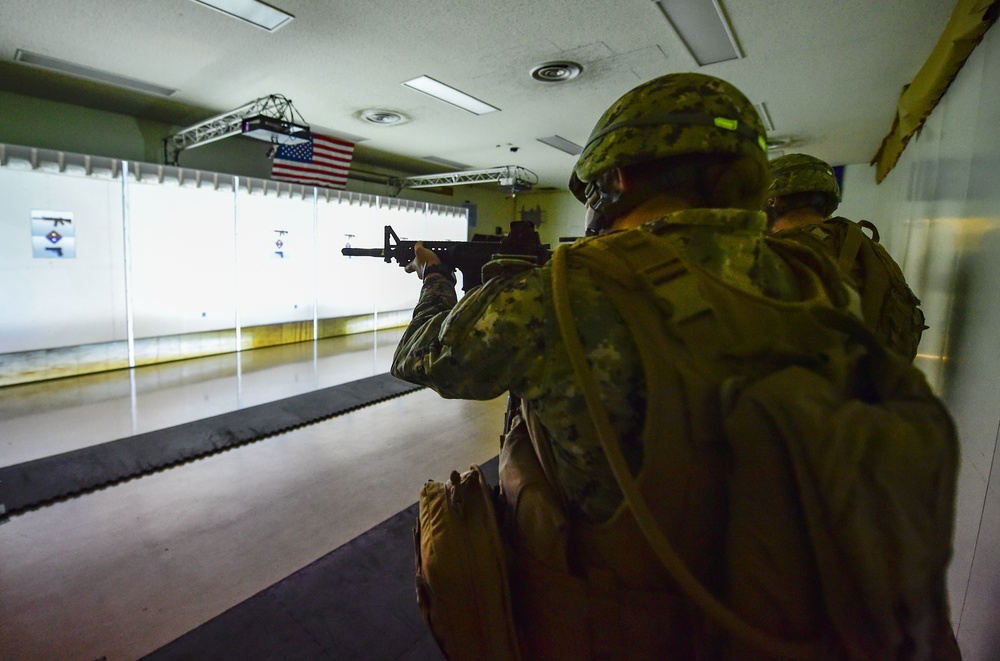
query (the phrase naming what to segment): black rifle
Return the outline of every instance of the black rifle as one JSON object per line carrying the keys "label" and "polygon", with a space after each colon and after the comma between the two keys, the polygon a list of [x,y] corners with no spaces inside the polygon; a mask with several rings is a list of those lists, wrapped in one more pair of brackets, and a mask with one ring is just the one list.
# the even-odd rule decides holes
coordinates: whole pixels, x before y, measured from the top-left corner
{"label": "black rifle", "polygon": [[[552,256],[548,244],[541,244],[539,235],[530,221],[511,221],[509,234],[497,240],[449,241],[422,241],[423,247],[434,252],[444,265],[459,271],[463,274],[463,292],[482,284],[482,267],[496,257],[507,255],[533,259],[541,266]],[[411,263],[415,256],[414,247],[417,241],[402,241],[390,226],[385,226],[384,248],[343,248],[341,253],[347,256],[359,256],[378,257],[389,263],[395,260],[401,268]]]}

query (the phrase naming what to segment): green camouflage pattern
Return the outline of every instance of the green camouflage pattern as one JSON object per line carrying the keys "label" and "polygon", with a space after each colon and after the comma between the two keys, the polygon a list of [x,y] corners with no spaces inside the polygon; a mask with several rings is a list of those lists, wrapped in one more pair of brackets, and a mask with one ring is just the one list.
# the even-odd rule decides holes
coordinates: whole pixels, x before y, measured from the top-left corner
{"label": "green camouflage pattern", "polygon": [[[459,303],[453,285],[442,277],[425,281],[412,319],[395,352],[391,373],[402,379],[427,386],[447,398],[492,399],[508,391],[526,401],[544,425],[551,441],[557,479],[575,513],[581,513],[593,522],[604,522],[614,513],[622,497],[597,438],[562,341],[553,305],[550,266],[538,267],[514,258],[486,265],[483,286],[468,293]],[[701,267],[726,282],[755,295],[797,301],[800,294],[793,271],[762,242],[766,218],[761,212],[703,209],[677,212],[632,231],[649,231],[667,237]],[[636,471],[642,462],[642,431],[646,401],[640,357],[623,319],[586,269],[569,268],[568,285],[578,328],[614,427],[621,433],[623,453]],[[605,241],[601,235],[584,241]]]}
{"label": "green camouflage pattern", "polygon": [[842,195],[833,168],[827,163],[810,155],[798,153],[785,155],[774,160],[770,164],[772,179],[767,195],[768,199],[797,193],[818,192],[830,195],[838,205]]}
{"label": "green camouflage pattern", "polygon": [[615,102],[598,121],[574,169],[569,188],[582,202],[583,184],[614,168],[690,153],[729,153],[747,155],[759,159],[766,166],[766,135],[764,127],[753,105],[735,86],[723,80],[703,74],[683,73],[665,75],[647,82],[629,91]]}

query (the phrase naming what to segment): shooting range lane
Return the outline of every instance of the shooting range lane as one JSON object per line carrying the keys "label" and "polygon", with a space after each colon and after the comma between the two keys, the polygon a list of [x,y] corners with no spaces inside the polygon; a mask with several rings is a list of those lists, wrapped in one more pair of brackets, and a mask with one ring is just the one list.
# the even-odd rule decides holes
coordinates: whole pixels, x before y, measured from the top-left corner
{"label": "shooting range lane", "polygon": [[0,512],[6,515],[65,496],[86,492],[121,480],[146,474],[185,461],[285,432],[413,391],[418,388],[385,373],[364,379],[168,428],[92,446],[0,469]]}
{"label": "shooting range lane", "polygon": [[402,327],[319,340],[282,345],[121,370],[0,388],[0,467],[9,466],[178,425],[385,373],[403,331]]}
{"label": "shooting range lane", "polygon": [[[313,569],[276,592],[281,606],[271,597],[235,612],[263,612],[265,621],[284,613],[269,630],[273,645],[281,648],[285,626],[303,622],[287,634],[290,640],[326,624],[334,637],[352,629],[381,633],[387,650],[414,646],[415,658],[424,658],[412,630],[387,626],[381,618],[387,608],[412,608],[412,517],[400,513],[413,505],[426,479],[445,480],[451,470],[488,462],[496,456],[506,398],[483,402],[445,400],[426,388],[327,420],[12,516],[0,525],[0,635],[5,659],[138,659],[157,650],[291,576],[388,519],[396,522],[377,529],[351,552],[340,553],[333,569]],[[404,603],[380,593],[343,611],[340,599],[354,600],[380,572],[387,567],[384,588],[405,597]],[[295,658],[263,650],[252,658]],[[192,658],[205,658],[197,641]],[[333,592],[329,600],[317,598],[324,589]],[[406,586],[397,583],[406,571]],[[230,628],[225,635],[243,635]]]}

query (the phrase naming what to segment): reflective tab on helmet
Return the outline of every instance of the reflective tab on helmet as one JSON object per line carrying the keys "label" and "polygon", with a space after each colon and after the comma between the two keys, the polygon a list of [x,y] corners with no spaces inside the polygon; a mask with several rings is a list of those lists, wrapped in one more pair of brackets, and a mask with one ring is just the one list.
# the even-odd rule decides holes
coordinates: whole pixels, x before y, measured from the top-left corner
{"label": "reflective tab on helmet", "polygon": [[737,120],[720,117],[714,117],[714,123],[717,127],[732,131],[735,131],[738,127],[739,123]]}
{"label": "reflective tab on helmet", "polygon": [[767,152],[767,142],[764,136],[758,136],[758,144],[761,148],[763,151]]}

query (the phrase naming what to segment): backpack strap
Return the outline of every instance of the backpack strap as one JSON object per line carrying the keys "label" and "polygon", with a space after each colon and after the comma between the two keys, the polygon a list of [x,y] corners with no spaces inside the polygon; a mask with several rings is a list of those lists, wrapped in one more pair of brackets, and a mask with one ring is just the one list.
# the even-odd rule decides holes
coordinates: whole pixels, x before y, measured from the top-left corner
{"label": "backpack strap", "polygon": [[862,219],[856,223],[863,228],[868,229],[872,233],[871,240],[877,243],[880,242],[880,236],[877,227],[871,222],[867,220]]}
{"label": "backpack strap", "polygon": [[[681,559],[659,526],[629,469],[620,447],[620,439],[611,424],[596,379],[590,367],[575,325],[568,289],[567,262],[568,246],[563,246],[553,254],[552,285],[555,310],[564,344],[592,420],[612,471],[626,502],[649,544],[685,595],[701,608],[708,617],[717,622],[735,637],[773,656],[796,659],[814,659],[821,649],[818,645],[783,641],[749,624],[721,602],[698,581]],[[689,271],[678,253],[675,259],[662,260],[662,251],[657,264],[647,265],[646,274],[620,275],[621,279],[648,278],[649,265],[664,270],[678,267]],[[624,274],[632,270],[625,266],[619,271]]]}
{"label": "backpack strap", "polygon": [[857,223],[846,221],[847,232],[838,257],[838,265],[841,270],[846,273],[850,273],[852,269],[862,244],[867,238]]}
{"label": "backpack strap", "polygon": [[[872,323],[879,319],[883,302],[891,286],[887,270],[878,263],[878,259],[874,254],[875,249],[870,243],[878,243],[879,237],[877,229],[871,222],[864,220],[857,222],[846,220],[847,232],[838,259],[838,265],[845,274],[852,273],[856,261],[860,256],[864,273],[864,290],[862,294],[862,310],[864,318]],[[862,231],[863,227],[871,230],[873,234],[871,239]]]}

